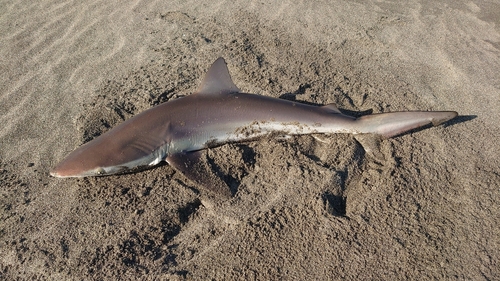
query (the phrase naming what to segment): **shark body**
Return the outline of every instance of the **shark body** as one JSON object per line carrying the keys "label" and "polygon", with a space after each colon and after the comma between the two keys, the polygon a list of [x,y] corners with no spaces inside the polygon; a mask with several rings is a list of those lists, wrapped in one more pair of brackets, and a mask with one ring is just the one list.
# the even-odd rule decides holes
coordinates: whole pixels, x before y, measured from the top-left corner
{"label": "shark body", "polygon": [[323,134],[342,133],[368,133],[391,137],[429,124],[438,125],[457,116],[455,111],[416,111],[373,114],[357,118],[342,114],[333,104],[322,106],[315,106],[253,94],[241,93],[231,79],[224,59],[219,58],[209,69],[198,91],[191,95],[161,104],[143,112],[129,119],[100,136],[73,151],[51,171],[51,175],[57,177],[80,177],[109,175],[134,171],[138,168],[151,167],[164,160],[189,178],[201,184],[209,187],[215,183],[196,167],[200,150],[232,142],[240,142],[256,139],[270,134],[291,135],[319,133]]}

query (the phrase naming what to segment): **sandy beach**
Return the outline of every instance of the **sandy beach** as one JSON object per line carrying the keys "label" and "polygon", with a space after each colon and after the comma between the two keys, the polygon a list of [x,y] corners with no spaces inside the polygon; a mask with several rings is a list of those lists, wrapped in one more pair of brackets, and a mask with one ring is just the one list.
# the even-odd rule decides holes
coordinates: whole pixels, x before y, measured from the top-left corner
{"label": "sandy beach", "polygon": [[[0,228],[0,280],[500,280],[500,74],[500,4],[493,1],[361,1],[212,1],[61,1],[49,0],[34,1],[0,1]],[[213,60],[224,56],[235,84],[244,92],[320,105],[335,103],[345,113],[420,110],[454,110],[461,115],[448,123],[381,141],[379,153],[369,153],[358,138],[348,134],[325,136],[302,136],[225,145],[206,151],[206,156],[227,176],[223,179],[238,191],[230,200],[206,192],[167,165],[134,174],[93,178],[61,179],[51,177],[48,172],[71,151],[127,119],[158,104],[194,93]]]}

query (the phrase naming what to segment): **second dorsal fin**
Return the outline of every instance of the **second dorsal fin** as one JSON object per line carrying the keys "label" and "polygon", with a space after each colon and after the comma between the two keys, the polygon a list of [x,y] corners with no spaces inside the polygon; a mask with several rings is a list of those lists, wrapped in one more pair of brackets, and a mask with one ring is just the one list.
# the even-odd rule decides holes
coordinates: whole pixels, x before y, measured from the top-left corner
{"label": "second dorsal fin", "polygon": [[341,113],[337,107],[336,104],[332,103],[322,106],[321,107],[322,109],[327,110],[333,113],[337,113],[341,114]]}
{"label": "second dorsal fin", "polygon": [[200,86],[196,92],[198,94],[225,94],[241,92],[238,88],[233,82],[229,73],[225,60],[221,56],[213,63],[207,72]]}

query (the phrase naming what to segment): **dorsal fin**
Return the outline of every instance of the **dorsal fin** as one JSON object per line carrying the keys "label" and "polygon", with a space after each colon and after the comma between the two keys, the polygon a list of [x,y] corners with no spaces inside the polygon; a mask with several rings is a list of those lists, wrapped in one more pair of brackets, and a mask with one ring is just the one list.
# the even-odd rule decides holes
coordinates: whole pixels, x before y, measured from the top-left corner
{"label": "dorsal fin", "polygon": [[336,104],[332,103],[325,105],[320,108],[322,108],[329,111],[333,113],[338,113],[342,114],[341,113],[337,107]]}
{"label": "dorsal fin", "polygon": [[236,93],[241,91],[237,87],[233,82],[230,76],[225,60],[221,56],[213,63],[207,72],[201,84],[196,93],[201,94],[223,94]]}

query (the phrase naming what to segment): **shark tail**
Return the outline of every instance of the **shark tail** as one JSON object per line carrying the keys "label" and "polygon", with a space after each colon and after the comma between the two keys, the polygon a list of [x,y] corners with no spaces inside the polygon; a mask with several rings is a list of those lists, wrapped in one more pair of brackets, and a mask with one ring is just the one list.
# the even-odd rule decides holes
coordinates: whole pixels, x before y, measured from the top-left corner
{"label": "shark tail", "polygon": [[441,124],[456,117],[459,113],[452,111],[412,111],[408,112],[395,112],[375,114],[363,116],[356,119],[357,129],[360,133],[371,133],[381,135],[387,138],[390,138],[421,127],[428,125],[436,126]]}

